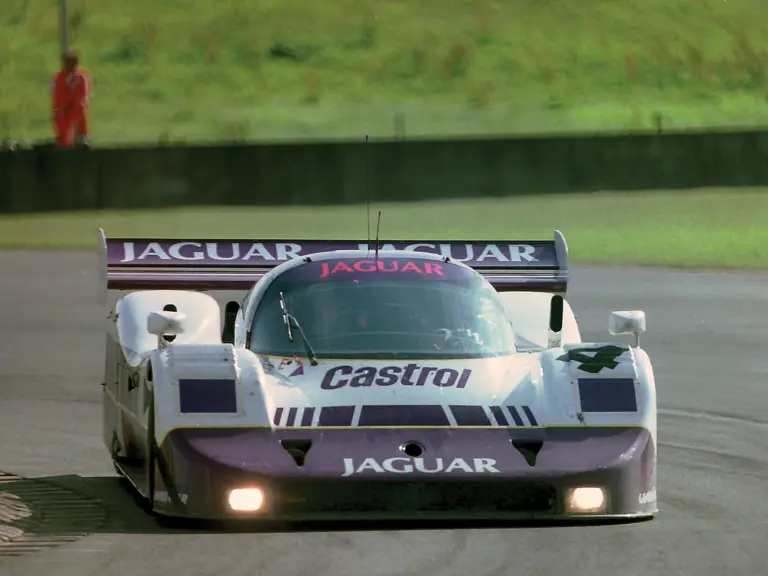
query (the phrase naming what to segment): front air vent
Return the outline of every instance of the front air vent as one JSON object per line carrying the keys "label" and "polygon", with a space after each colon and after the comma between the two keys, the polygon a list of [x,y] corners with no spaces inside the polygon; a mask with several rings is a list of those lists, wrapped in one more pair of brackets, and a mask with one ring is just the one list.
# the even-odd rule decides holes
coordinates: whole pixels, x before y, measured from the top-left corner
{"label": "front air vent", "polygon": [[545,483],[512,481],[499,482],[455,481],[411,481],[399,479],[384,481],[359,480],[354,482],[340,482],[336,479],[282,479],[279,484],[280,498],[276,505],[281,513],[303,515],[311,519],[315,513],[322,517],[329,513],[352,513],[356,515],[370,514],[374,516],[397,514],[415,515],[450,512],[456,514],[496,516],[500,513],[518,513],[528,517],[532,513],[551,514],[557,507],[557,494],[555,488]]}
{"label": "front air vent", "polygon": [[543,441],[533,440],[512,440],[513,445],[521,454],[525,459],[528,465],[532,467],[535,466],[537,457],[543,445]]}
{"label": "front air vent", "polygon": [[311,448],[312,444],[311,440],[288,440],[280,440],[282,446],[292,457],[297,465],[302,468],[307,454]]}

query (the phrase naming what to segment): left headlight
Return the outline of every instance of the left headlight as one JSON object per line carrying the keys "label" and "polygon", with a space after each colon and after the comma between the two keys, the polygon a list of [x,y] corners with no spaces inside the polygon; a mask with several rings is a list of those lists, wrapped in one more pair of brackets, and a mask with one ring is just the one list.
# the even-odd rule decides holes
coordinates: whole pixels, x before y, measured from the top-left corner
{"label": "left headlight", "polygon": [[263,490],[257,487],[236,488],[229,492],[228,499],[229,508],[234,512],[258,512],[264,507],[265,501],[265,495]]}

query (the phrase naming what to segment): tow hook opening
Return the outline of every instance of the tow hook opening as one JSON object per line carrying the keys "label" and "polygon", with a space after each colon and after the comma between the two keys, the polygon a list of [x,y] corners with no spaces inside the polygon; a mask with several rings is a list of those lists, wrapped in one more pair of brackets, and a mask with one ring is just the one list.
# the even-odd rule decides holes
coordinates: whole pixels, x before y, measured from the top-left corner
{"label": "tow hook opening", "polygon": [[283,448],[291,455],[298,467],[303,467],[308,452],[312,445],[311,440],[297,440],[288,439],[280,441]]}
{"label": "tow hook opening", "polygon": [[525,459],[530,468],[535,466],[537,457],[543,445],[543,442],[539,440],[517,440],[513,439],[512,442],[513,446],[518,450]]}
{"label": "tow hook opening", "polygon": [[413,458],[417,458],[421,456],[424,451],[424,447],[417,442],[412,441],[408,441],[400,446],[400,450],[404,453],[409,457]]}

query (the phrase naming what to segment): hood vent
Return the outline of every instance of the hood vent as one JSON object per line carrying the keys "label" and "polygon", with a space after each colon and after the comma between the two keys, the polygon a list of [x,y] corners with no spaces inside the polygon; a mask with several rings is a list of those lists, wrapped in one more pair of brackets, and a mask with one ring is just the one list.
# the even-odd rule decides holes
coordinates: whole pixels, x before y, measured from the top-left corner
{"label": "hood vent", "polygon": [[303,466],[307,454],[311,448],[312,444],[311,440],[298,440],[286,439],[280,441],[282,446],[292,457],[299,467]]}
{"label": "hood vent", "polygon": [[521,454],[525,459],[528,465],[532,467],[535,466],[537,457],[543,445],[543,442],[538,440],[512,440],[513,445]]}

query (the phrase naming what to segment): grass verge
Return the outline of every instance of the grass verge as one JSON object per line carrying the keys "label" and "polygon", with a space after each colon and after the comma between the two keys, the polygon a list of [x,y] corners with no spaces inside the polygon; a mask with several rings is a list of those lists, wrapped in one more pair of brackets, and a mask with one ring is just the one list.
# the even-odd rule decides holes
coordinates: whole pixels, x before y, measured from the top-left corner
{"label": "grass verge", "polygon": [[[710,189],[697,191],[669,191],[610,193],[372,205],[371,220],[374,228],[377,210],[382,210],[381,239],[548,239],[555,228],[565,232],[573,261],[610,264],[653,265],[706,268],[768,269],[768,189]],[[147,236],[201,238],[322,238],[365,239],[367,232],[365,205],[317,208],[195,208],[167,210],[43,214],[0,217],[0,247],[95,247],[96,229],[102,227],[109,236]]]}
{"label": "grass verge", "polygon": [[[370,136],[471,134],[575,130],[653,128],[658,118],[668,127],[768,124],[768,3],[764,0],[590,0],[504,0],[336,0],[328,3],[309,0],[132,0],[69,0],[71,39],[95,77],[92,123],[94,142],[155,142],[159,140],[236,140]],[[0,1],[0,137],[31,140],[50,137],[48,79],[58,65],[57,2]]]}

